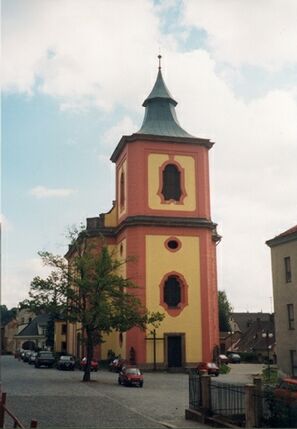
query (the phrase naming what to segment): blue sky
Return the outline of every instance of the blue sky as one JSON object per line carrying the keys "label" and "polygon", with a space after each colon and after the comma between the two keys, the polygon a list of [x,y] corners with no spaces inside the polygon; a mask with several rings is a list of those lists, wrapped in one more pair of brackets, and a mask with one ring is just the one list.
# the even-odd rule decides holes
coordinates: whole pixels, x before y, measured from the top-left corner
{"label": "blue sky", "polygon": [[160,50],[163,56],[163,74],[167,85],[178,103],[177,112],[180,123],[190,134],[211,139],[216,142],[210,154],[212,203],[212,216],[224,238],[218,249],[218,287],[225,290],[236,311],[269,311],[272,293],[269,250],[265,245],[265,241],[296,224],[296,219],[297,91],[297,3],[293,0],[270,0],[268,9],[266,1],[170,0],[159,1],[141,0],[4,0],[2,4],[2,47],[3,69],[2,106],[2,302],[11,307],[26,297],[32,277],[43,272],[37,254],[38,249],[63,254],[67,247],[66,229],[110,209],[114,194],[114,168],[109,158],[121,136],[137,131],[141,126],[144,110],[141,105],[153,86],[157,70],[157,56]]}

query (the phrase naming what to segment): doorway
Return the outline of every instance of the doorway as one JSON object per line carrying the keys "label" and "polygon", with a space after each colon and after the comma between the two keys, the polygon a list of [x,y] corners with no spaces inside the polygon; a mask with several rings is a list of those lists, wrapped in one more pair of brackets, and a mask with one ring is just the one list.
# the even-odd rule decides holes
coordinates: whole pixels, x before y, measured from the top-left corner
{"label": "doorway", "polygon": [[183,365],[183,339],[182,335],[174,334],[176,335],[167,335],[167,364],[169,368],[175,368],[182,367]]}

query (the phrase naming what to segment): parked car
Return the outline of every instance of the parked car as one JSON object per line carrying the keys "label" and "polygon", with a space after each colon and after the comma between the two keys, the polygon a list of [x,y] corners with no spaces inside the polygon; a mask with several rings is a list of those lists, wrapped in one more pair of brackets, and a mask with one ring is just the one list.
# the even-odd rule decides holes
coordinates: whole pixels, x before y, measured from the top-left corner
{"label": "parked car", "polygon": [[33,352],[32,350],[26,350],[23,357],[23,361],[25,362],[29,362],[29,359]]}
{"label": "parked car", "polygon": [[119,372],[121,371],[123,367],[128,365],[129,364],[127,360],[123,359],[115,358],[109,365],[109,369],[110,371]]}
{"label": "parked car", "polygon": [[239,354],[234,353],[230,353],[228,356],[229,362],[232,363],[239,363],[241,362],[241,358]]}
{"label": "parked car", "polygon": [[[94,360],[93,358],[91,361],[91,371],[97,372],[98,370],[98,361]],[[82,359],[80,363],[80,369],[83,370],[84,370],[85,367],[87,362],[87,358],[85,357],[83,358]]]}
{"label": "parked car", "polygon": [[217,365],[213,362],[199,362],[196,368],[196,369],[199,375],[203,371],[207,371],[208,374],[218,376],[219,374],[219,369]]}
{"label": "parked car", "polygon": [[282,399],[286,402],[290,402],[289,403],[293,402],[297,404],[297,379],[289,378],[284,378],[280,381],[279,385],[276,386],[275,391],[275,396],[278,398]]}
{"label": "parked car", "polygon": [[118,384],[123,384],[126,386],[138,385],[139,387],[143,387],[143,384],[144,380],[143,375],[139,369],[134,367],[123,367],[119,374],[118,379]]}
{"label": "parked car", "polygon": [[55,362],[55,358],[53,354],[49,351],[41,351],[39,352],[38,352],[35,358],[35,367],[38,368],[42,366],[50,367],[54,367],[53,366]]}
{"label": "parked car", "polygon": [[223,354],[220,354],[219,356],[219,360],[220,364],[228,364],[229,362],[229,360],[227,356]]}
{"label": "parked car", "polygon": [[62,370],[74,370],[75,368],[75,359],[73,356],[69,355],[61,355],[57,363],[57,369]]}
{"label": "parked car", "polygon": [[37,352],[33,352],[30,356],[28,362],[30,365],[35,364],[36,356],[37,356]]}

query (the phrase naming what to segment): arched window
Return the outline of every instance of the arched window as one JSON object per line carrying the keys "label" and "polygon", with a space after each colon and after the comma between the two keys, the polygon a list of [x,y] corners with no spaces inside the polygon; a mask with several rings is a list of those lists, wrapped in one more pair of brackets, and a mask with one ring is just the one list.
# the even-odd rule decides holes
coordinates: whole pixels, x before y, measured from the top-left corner
{"label": "arched window", "polygon": [[123,171],[122,170],[120,177],[120,207],[123,208],[125,204],[125,176]]}
{"label": "arched window", "polygon": [[162,176],[163,182],[162,192],[165,201],[172,200],[179,201],[181,197],[182,192],[181,189],[181,183],[180,172],[176,165],[172,164],[167,164],[162,173],[163,177]]}
{"label": "arched window", "polygon": [[181,285],[179,279],[175,276],[169,276],[167,280],[165,281],[164,290],[164,301],[168,306],[172,308],[177,307],[179,303],[180,305],[181,299]]}

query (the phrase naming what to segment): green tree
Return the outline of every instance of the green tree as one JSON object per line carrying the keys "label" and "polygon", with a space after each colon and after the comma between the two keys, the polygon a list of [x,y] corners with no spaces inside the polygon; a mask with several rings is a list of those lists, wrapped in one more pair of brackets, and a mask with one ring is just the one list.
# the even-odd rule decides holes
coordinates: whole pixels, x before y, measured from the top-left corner
{"label": "green tree", "polygon": [[231,330],[230,324],[229,321],[230,317],[230,313],[233,311],[232,306],[228,300],[227,296],[225,291],[218,291],[218,297],[219,317],[219,327],[220,331],[226,332]]}
{"label": "green tree", "polygon": [[37,277],[33,280],[26,305],[33,309],[45,310],[49,313],[58,313],[68,321],[81,323],[86,349],[87,361],[84,374],[83,381],[90,381],[90,367],[94,346],[103,342],[103,334],[109,334],[113,331],[124,332],[134,327],[145,329],[147,325],[158,326],[165,316],[159,312],[149,313],[132,291],[138,287],[130,280],[120,275],[120,267],[124,264],[129,263],[129,260],[119,260],[115,255],[110,253],[106,245],[102,242],[101,252],[95,251],[84,232],[81,232],[76,240],[73,240],[72,249],[73,255],[68,266],[67,262],[63,257],[53,255],[48,252],[39,252],[44,264],[53,268],[51,273],[45,280]]}
{"label": "green tree", "polygon": [[17,309],[17,308],[8,309],[6,305],[0,305],[0,312],[1,322],[1,326],[4,326],[16,317]]}

